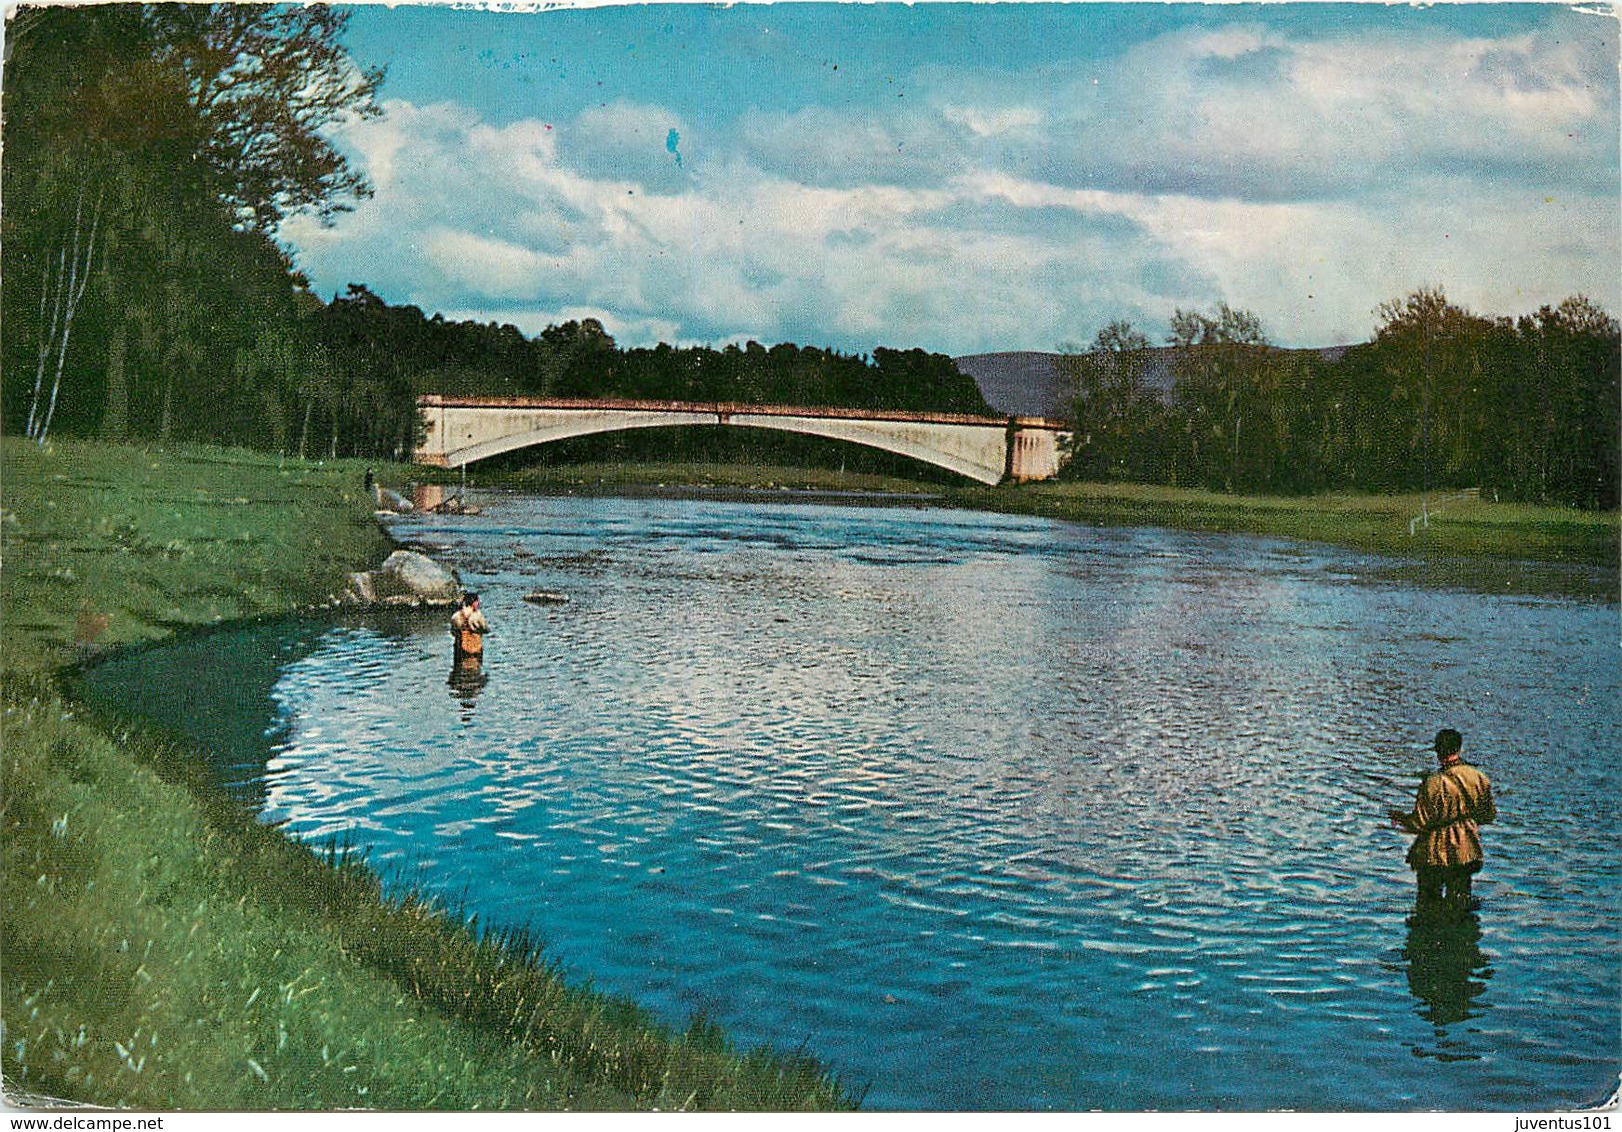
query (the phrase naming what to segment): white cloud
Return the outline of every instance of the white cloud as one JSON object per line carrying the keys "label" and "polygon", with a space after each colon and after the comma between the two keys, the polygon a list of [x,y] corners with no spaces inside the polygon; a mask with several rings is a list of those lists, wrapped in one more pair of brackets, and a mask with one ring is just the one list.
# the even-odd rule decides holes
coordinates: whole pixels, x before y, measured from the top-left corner
{"label": "white cloud", "polygon": [[1043,114],[1039,109],[1028,106],[1019,106],[990,110],[974,106],[944,106],[941,110],[942,115],[947,121],[964,127],[978,138],[996,137],[1012,133],[1026,133],[1043,122]]}
{"label": "white cloud", "polygon": [[481,237],[475,234],[436,227],[425,233],[422,243],[425,258],[446,280],[463,285],[491,298],[527,298],[535,293],[547,257],[525,247],[508,241]]}
{"label": "white cloud", "polygon": [[1373,35],[1359,38],[1291,39],[1277,33],[1229,34],[1175,37],[1140,46],[1123,58],[1108,80],[1112,113],[1134,104],[1133,127],[1121,134],[1101,127],[1098,117],[1081,121],[1122,171],[1153,169],[1172,179],[1178,166],[1195,167],[1184,189],[1201,192],[1203,175],[1218,196],[1231,185],[1258,188],[1265,180],[1303,196],[1350,196],[1403,175],[1434,170],[1467,173],[1488,163],[1521,170],[1582,162],[1615,174],[1615,61],[1589,44],[1528,35],[1502,40]]}
{"label": "white cloud", "polygon": [[330,231],[296,220],[283,231],[320,285],[364,280],[390,300],[515,323],[530,333],[570,317],[598,317],[622,343],[783,340],[853,349],[917,345],[953,353],[1054,346],[1127,316],[1158,337],[1171,310],[1226,301],[1256,311],[1277,341],[1310,346],[1366,336],[1376,304],[1424,284],[1443,283],[1452,297],[1487,313],[1519,313],[1578,291],[1619,307],[1615,49],[1531,34],[1507,39],[1292,38],[1272,28],[1237,26],[1218,33],[1176,33],[1084,70],[925,75],[906,109],[812,105],[784,114],[744,108],[723,129],[660,106],[611,101],[568,120],[490,124],[465,107],[390,102],[386,119],[353,127],[345,137],[378,193]]}

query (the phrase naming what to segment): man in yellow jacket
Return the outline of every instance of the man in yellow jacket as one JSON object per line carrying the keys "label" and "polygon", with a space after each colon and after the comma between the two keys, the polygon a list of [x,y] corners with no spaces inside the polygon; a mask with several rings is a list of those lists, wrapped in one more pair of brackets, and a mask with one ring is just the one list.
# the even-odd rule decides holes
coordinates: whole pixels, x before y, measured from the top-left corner
{"label": "man in yellow jacket", "polygon": [[454,655],[458,663],[469,661],[476,663],[482,660],[484,635],[489,632],[490,628],[480,609],[480,599],[477,593],[469,592],[464,595],[461,605],[450,619],[450,629],[454,642]]}
{"label": "man in yellow jacket", "polygon": [[1400,829],[1417,835],[1406,860],[1416,874],[1420,903],[1447,902],[1467,906],[1470,900],[1472,875],[1482,867],[1483,857],[1478,827],[1495,820],[1496,812],[1490,782],[1484,773],[1461,759],[1462,735],[1451,727],[1436,734],[1434,748],[1441,766],[1420,785],[1413,811],[1390,810],[1391,821]]}

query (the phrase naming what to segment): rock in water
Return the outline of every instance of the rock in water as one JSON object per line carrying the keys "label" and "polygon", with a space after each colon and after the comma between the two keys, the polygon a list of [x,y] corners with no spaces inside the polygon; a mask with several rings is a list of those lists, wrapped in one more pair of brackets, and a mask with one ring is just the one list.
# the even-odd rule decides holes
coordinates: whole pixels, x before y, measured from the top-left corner
{"label": "rock in water", "polygon": [[398,493],[377,484],[376,495],[379,510],[403,514],[412,513],[415,509],[414,503]]}
{"label": "rock in water", "polygon": [[416,604],[449,605],[458,602],[461,591],[461,584],[456,574],[427,556],[413,551],[397,550],[388,557],[379,569],[372,573],[373,586],[378,599],[387,604]]}
{"label": "rock in water", "polygon": [[568,601],[567,595],[556,591],[538,590],[524,595],[523,600],[533,604],[562,604]]}

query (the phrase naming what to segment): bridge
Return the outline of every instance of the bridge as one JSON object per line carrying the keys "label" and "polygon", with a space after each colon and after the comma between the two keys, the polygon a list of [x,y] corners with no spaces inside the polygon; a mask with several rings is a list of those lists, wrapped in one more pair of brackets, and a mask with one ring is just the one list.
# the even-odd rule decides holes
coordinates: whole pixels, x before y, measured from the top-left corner
{"label": "bridge", "polygon": [[1060,469],[1068,427],[1062,422],[1038,417],[984,417],[965,414],[664,401],[509,398],[463,398],[429,394],[417,399],[427,434],[413,457],[419,463],[454,468],[510,451],[589,434],[640,428],[716,425],[778,430],[841,440],[907,456],[987,484],[1047,479]]}

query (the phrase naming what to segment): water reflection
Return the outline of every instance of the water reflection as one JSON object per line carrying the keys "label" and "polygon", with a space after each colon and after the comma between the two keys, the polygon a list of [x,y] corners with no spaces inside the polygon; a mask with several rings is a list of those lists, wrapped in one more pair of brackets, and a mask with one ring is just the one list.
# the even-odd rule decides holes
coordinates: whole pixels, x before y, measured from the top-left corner
{"label": "water reflection", "polygon": [[461,718],[463,723],[471,723],[477,698],[490,679],[483,668],[481,655],[459,655],[455,660],[447,681],[452,696],[458,700],[462,707]]}
{"label": "water reflection", "polygon": [[1480,948],[1481,928],[1477,913],[1426,902],[1418,905],[1408,921],[1408,933],[1403,952],[1410,991],[1420,1004],[1418,1014],[1440,1030],[1480,1014],[1486,1005],[1476,1001],[1485,993],[1492,971],[1488,958]]}

